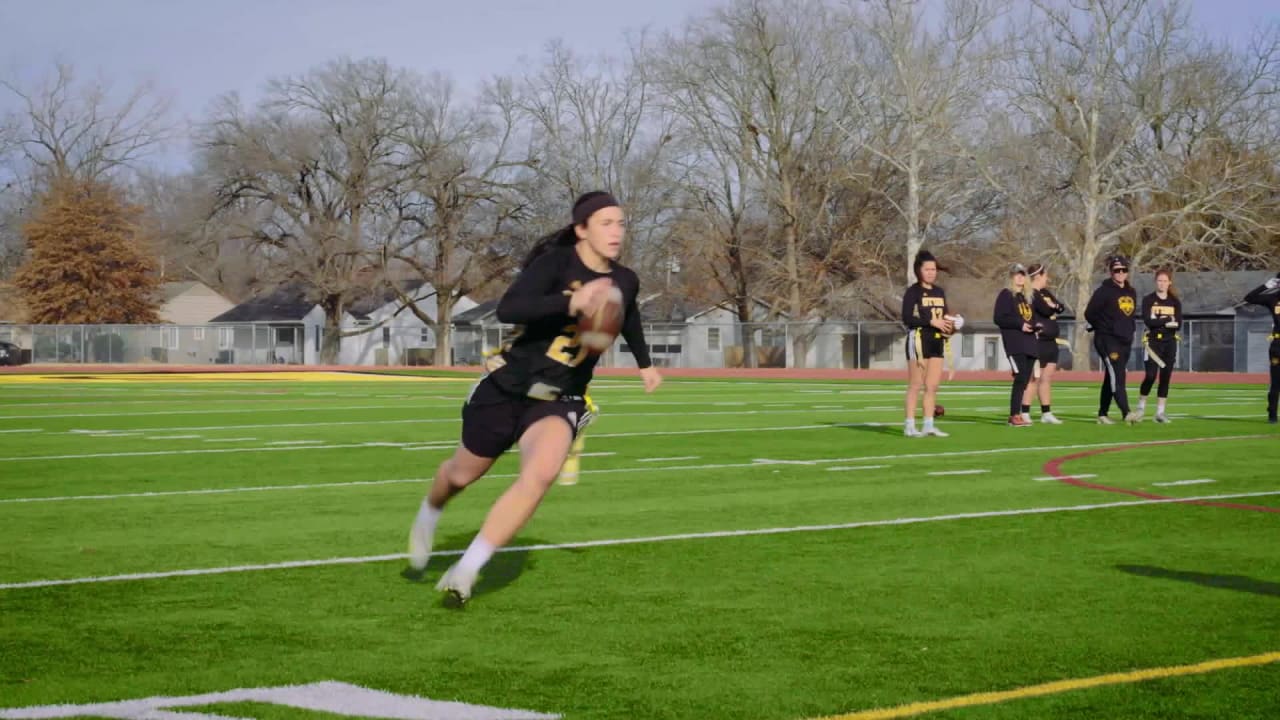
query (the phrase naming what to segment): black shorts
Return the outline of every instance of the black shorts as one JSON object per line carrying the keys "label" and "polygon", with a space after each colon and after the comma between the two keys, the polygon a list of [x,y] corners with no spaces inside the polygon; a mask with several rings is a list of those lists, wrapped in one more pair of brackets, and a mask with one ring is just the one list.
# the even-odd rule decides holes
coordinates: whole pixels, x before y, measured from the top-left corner
{"label": "black shorts", "polygon": [[497,458],[519,441],[520,437],[536,422],[547,417],[560,417],[569,425],[573,438],[588,421],[588,411],[583,396],[566,396],[556,400],[541,400],[506,393],[487,377],[475,385],[462,410],[462,445],[472,453],[483,458]]}
{"label": "black shorts", "polygon": [[1060,348],[1056,340],[1039,340],[1037,343],[1037,357],[1042,368],[1050,364],[1057,364],[1059,361]]}
{"label": "black shorts", "polygon": [[[944,358],[946,341],[942,333],[934,328],[930,327],[911,331],[907,337],[907,357],[909,361],[916,361],[918,352],[923,359]],[[920,342],[919,349],[916,344],[918,336]]]}

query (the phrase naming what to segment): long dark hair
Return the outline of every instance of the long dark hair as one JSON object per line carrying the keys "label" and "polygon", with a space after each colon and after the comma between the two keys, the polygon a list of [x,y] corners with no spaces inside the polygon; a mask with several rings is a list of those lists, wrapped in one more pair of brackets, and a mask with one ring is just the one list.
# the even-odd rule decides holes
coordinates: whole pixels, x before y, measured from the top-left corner
{"label": "long dark hair", "polygon": [[922,249],[917,252],[913,262],[913,272],[916,278],[917,283],[921,283],[921,269],[924,263],[931,261],[937,265],[940,272],[942,271],[942,267],[937,262],[937,260],[933,254],[927,250]]}
{"label": "long dark hair", "polygon": [[1174,284],[1173,271],[1168,268],[1160,268],[1155,274],[1155,279],[1164,274],[1169,279],[1170,285],[1168,290],[1168,294],[1171,298],[1178,299],[1179,297],[1178,293]]}
{"label": "long dark hair", "polygon": [[592,212],[603,207],[615,206],[619,203],[607,191],[591,191],[581,195],[575,200],[572,210],[573,222],[541,238],[534,244],[521,264],[521,270],[527,269],[537,258],[556,247],[572,247],[578,240],[574,227],[579,225],[585,228]]}

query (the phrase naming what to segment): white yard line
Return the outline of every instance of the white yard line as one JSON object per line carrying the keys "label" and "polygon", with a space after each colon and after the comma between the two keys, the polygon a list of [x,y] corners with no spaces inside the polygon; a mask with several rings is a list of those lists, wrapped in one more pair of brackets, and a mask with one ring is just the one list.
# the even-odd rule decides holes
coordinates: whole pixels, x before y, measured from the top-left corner
{"label": "white yard line", "polygon": [[211,443],[247,442],[253,441],[257,441],[257,438],[218,438],[214,439],[205,439],[204,442]]}
{"label": "white yard line", "polygon": [[970,469],[966,470],[944,471],[931,472],[927,473],[930,476],[948,476],[973,475],[989,473],[991,471],[987,469]]}
{"label": "white yard line", "polygon": [[674,457],[662,457],[640,458],[635,461],[637,462],[656,462],[679,461],[684,461],[700,459],[700,456],[678,456]]}
{"label": "white yard line", "polygon": [[1207,484],[1217,482],[1213,479],[1190,479],[1192,480],[1187,480],[1167,482],[1162,482],[1152,483],[1153,486],[1181,486],[1190,485]]}
{"label": "white yard line", "polygon": [[0,434],[34,433],[44,432],[42,429],[30,428],[22,428],[20,429],[14,429],[0,430]]}
{"label": "white yard line", "polygon": [[1038,477],[1033,479],[1034,482],[1053,482],[1068,479],[1090,479],[1098,477],[1096,474],[1078,474],[1074,475],[1069,475],[1061,477],[1049,476]]}
{"label": "white yard line", "polygon": [[840,466],[828,468],[828,472],[845,471],[859,471],[881,469],[889,466],[885,465],[866,465],[864,466]]}
{"label": "white yard line", "polygon": [[[863,521],[832,524],[746,529],[593,540],[552,544],[525,545],[501,548],[497,552],[526,552],[604,547],[697,540],[746,537],[898,526],[976,519],[983,519],[1097,510],[1152,505],[1223,500],[1280,495],[1280,490],[1218,495],[1171,499],[1146,499],[1082,505],[1039,507]],[[402,553],[289,561],[271,563],[110,575],[0,583],[0,590],[8,590],[213,575],[248,572],[399,561],[407,556]],[[463,554],[461,550],[435,552],[435,556],[455,556]]]}

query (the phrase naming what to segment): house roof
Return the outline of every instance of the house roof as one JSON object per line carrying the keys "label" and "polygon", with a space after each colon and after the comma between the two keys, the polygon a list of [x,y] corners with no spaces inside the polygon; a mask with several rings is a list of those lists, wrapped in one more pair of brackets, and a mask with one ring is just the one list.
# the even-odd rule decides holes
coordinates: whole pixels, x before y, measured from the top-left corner
{"label": "house roof", "polygon": [[301,288],[287,285],[276,288],[269,293],[252,298],[211,319],[209,323],[255,322],[300,322],[317,304],[307,300],[305,292]]}
{"label": "house roof", "polygon": [[[1173,274],[1174,286],[1183,304],[1184,315],[1196,315],[1215,314],[1230,315],[1239,312],[1247,315],[1266,311],[1261,308],[1246,306],[1235,308],[1249,291],[1275,276],[1269,271],[1232,271],[1228,272],[1190,272]],[[1148,272],[1132,279],[1140,299],[1155,290],[1154,272]]]}
{"label": "house roof", "polygon": [[[724,300],[687,316],[686,321],[691,321],[706,314],[718,309],[728,310],[732,311],[736,309],[732,300]],[[785,312],[774,308],[768,304],[760,300],[752,298],[752,302],[757,307],[763,308],[771,314],[775,315],[780,318],[786,318],[790,316]]]}
{"label": "house roof", "polygon": [[481,321],[495,314],[498,305],[498,301],[487,301],[460,313],[455,314],[453,318],[453,323],[465,325],[477,324]]}
{"label": "house roof", "polygon": [[379,289],[360,298],[347,307],[347,311],[354,317],[358,319],[366,319],[370,313],[398,300],[395,287],[415,300],[421,300],[434,294],[434,288],[428,283],[421,279],[407,279],[397,281],[394,287],[388,284],[381,285]]}
{"label": "house roof", "polygon": [[183,294],[193,288],[203,283],[196,281],[180,281],[163,283],[160,287],[161,302],[166,303]]}

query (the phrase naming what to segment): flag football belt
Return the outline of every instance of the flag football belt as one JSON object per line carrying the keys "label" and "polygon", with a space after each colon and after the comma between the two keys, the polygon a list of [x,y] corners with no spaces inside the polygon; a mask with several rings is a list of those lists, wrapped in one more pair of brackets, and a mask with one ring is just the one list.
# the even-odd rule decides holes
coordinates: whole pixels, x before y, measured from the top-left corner
{"label": "flag football belt", "polygon": [[[943,341],[944,357],[944,364],[949,370],[948,380],[953,380],[956,371],[955,360],[952,350],[950,337],[943,336],[939,333]],[[923,352],[923,328],[918,328],[913,332],[914,340],[913,344],[916,350],[917,356],[917,364],[923,367],[926,359]],[[938,332],[937,330],[931,328],[931,331]]]}
{"label": "flag football belt", "polygon": [[[1166,362],[1155,352],[1150,348],[1150,336],[1153,334],[1149,331],[1144,333],[1142,341],[1145,358],[1153,361],[1162,369],[1166,367]],[[1162,331],[1155,332],[1155,339],[1158,341],[1169,339],[1180,341],[1180,335],[1176,333],[1170,333]]]}
{"label": "flag football belt", "polygon": [[1269,339],[1273,341],[1280,340],[1280,333],[1274,333],[1269,336]]}

